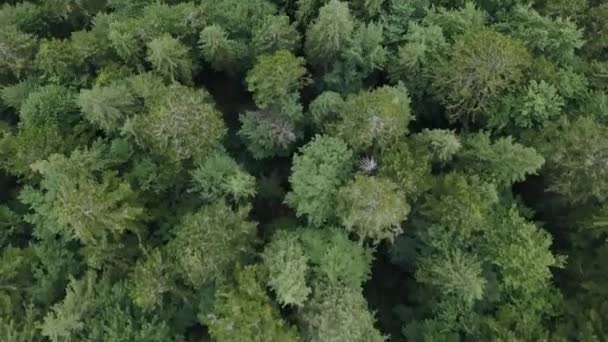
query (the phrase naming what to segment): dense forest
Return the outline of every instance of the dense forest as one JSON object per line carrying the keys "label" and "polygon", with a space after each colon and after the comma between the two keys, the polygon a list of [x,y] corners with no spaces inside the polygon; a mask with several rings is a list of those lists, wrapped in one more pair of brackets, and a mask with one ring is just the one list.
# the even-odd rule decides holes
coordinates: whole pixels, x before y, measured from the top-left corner
{"label": "dense forest", "polygon": [[608,2],[604,0],[362,0],[0,0],[0,342],[67,341],[132,342],[207,341],[265,342],[494,341],[608,341]]}

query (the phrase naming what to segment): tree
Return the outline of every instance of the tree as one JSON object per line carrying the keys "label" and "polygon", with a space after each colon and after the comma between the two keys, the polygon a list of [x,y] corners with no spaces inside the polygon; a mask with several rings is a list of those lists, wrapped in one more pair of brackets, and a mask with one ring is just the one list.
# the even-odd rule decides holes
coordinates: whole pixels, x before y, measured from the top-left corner
{"label": "tree", "polygon": [[534,10],[529,7],[519,5],[514,8],[513,13],[507,22],[498,25],[500,28],[508,32],[514,37],[519,39],[524,42],[529,49],[562,62],[570,62],[574,57],[575,51],[583,46],[583,31],[577,28],[575,24],[568,19],[563,19],[559,17],[555,19],[544,17]]}
{"label": "tree", "polygon": [[606,151],[605,127],[600,125],[591,118],[582,117],[560,127],[552,127],[547,129],[543,135],[543,140],[539,144],[539,149],[547,159],[545,171],[549,179],[548,189],[564,196],[565,200],[574,204],[596,199],[601,201],[605,200],[605,193],[606,185],[604,176],[608,170]]}
{"label": "tree", "polygon": [[221,289],[217,296],[214,311],[211,317],[205,319],[208,323],[210,334],[213,338],[219,341],[249,341],[294,342],[299,340],[295,329],[282,320],[278,310],[266,294],[262,281],[260,268],[255,266],[242,267],[236,271],[234,285]]}
{"label": "tree", "polygon": [[368,239],[375,244],[385,240],[392,241],[401,231],[401,223],[407,218],[410,208],[405,199],[405,195],[401,192],[396,184],[385,178],[377,177],[355,176],[355,179],[341,188],[338,193],[336,211],[340,221],[347,231],[355,233],[362,240]]}
{"label": "tree", "polygon": [[255,159],[262,159],[277,156],[287,156],[292,150],[293,144],[301,137],[302,133],[297,124],[301,116],[301,109],[300,105],[294,102],[295,106],[291,108],[280,108],[269,110],[265,110],[247,111],[239,116],[241,127],[238,133],[241,138],[246,142],[247,148]]}
{"label": "tree", "polygon": [[105,86],[96,86],[91,89],[82,89],[78,97],[77,102],[85,118],[90,122],[107,132],[114,132],[121,128],[125,120],[136,107],[136,100],[126,85],[116,83]]}
{"label": "tree", "polygon": [[307,276],[309,272],[309,259],[304,248],[297,235],[286,231],[278,231],[273,237],[271,242],[267,246],[262,255],[263,261],[265,266],[268,270],[268,285],[276,292],[279,302],[283,305],[290,305],[303,306],[311,292],[311,288],[307,284]]}
{"label": "tree", "polygon": [[159,74],[173,81],[178,80],[188,84],[191,80],[193,67],[189,54],[189,49],[176,39],[167,34],[154,39],[147,44],[148,50],[147,59]]}
{"label": "tree", "polygon": [[306,34],[305,50],[309,60],[316,64],[323,65],[327,65],[329,61],[337,57],[350,46],[353,32],[355,28],[355,24],[347,4],[338,0],[331,0],[319,10],[319,14],[317,18],[309,27]]}
{"label": "tree", "polygon": [[215,25],[211,25],[206,27],[201,31],[199,45],[204,58],[214,69],[231,72],[236,69],[239,70],[239,64],[243,58],[243,52],[238,42],[235,41],[229,38],[227,33],[221,26]]}
{"label": "tree", "polygon": [[374,328],[374,315],[368,310],[364,297],[355,289],[329,286],[325,285],[316,289],[309,303],[300,314],[303,341],[370,341],[377,342],[387,340],[379,331]]}
{"label": "tree", "polygon": [[312,273],[310,278],[312,287],[314,292],[316,288],[326,285],[338,288],[347,288],[360,290],[364,282],[368,280],[370,276],[370,269],[373,258],[371,250],[348,239],[347,235],[343,230],[333,227],[327,227],[320,229],[310,228],[302,229],[296,232],[309,260]]}
{"label": "tree", "polygon": [[271,55],[264,55],[260,57],[252,69],[248,72],[246,80],[248,89],[252,93],[257,106],[263,109],[267,109],[284,101],[291,101],[299,99],[299,91],[305,83],[303,78],[306,74],[303,58],[297,57],[287,50],[281,50]]}
{"label": "tree", "polygon": [[395,87],[386,86],[369,91],[364,91],[346,98],[344,104],[338,113],[338,122],[329,130],[334,132],[345,141],[356,151],[365,151],[373,147],[384,148],[400,139],[407,133],[409,123],[411,119],[410,102],[407,91],[402,84]]}
{"label": "tree", "polygon": [[242,124],[239,134],[246,142],[248,148],[257,159],[286,154],[292,145],[301,134],[299,124],[302,119],[302,108],[299,102],[300,95],[299,91],[304,86],[306,71],[303,58],[296,57],[290,52],[286,50],[281,50],[271,55],[264,55],[260,57],[252,69],[248,72],[246,80],[249,91],[253,93],[254,100],[260,109],[256,111],[247,111],[239,117]]}
{"label": "tree", "polygon": [[0,45],[2,48],[0,51],[0,76],[10,76],[18,79],[21,78],[22,74],[32,67],[32,62],[36,49],[36,41],[35,37],[19,30],[15,27],[10,25],[6,25],[0,34]]}
{"label": "tree", "polygon": [[408,88],[414,96],[422,96],[430,87],[431,76],[430,71],[430,66],[437,62],[448,50],[448,44],[440,26],[433,24],[426,26],[422,26],[418,24],[410,24],[407,32],[404,36],[404,44],[399,47],[398,51],[393,57],[388,65],[389,76],[393,82],[404,81]]}
{"label": "tree", "polygon": [[184,216],[174,230],[175,237],[171,240],[168,246],[170,257],[174,259],[181,275],[188,284],[196,289],[200,288],[208,282],[222,280],[237,262],[239,262],[241,257],[251,252],[252,243],[256,232],[256,224],[247,220],[249,208],[243,206],[234,211],[223,202],[223,200]]}
{"label": "tree", "polygon": [[542,167],[545,161],[543,157],[532,148],[522,146],[521,144],[514,143],[510,137],[499,139],[492,143],[488,135],[483,133],[479,133],[463,137],[463,147],[456,157],[455,165],[457,169],[464,173],[479,177],[483,181],[497,185],[499,187],[509,186],[516,182],[523,181],[527,175],[534,174]]}
{"label": "tree", "polygon": [[308,222],[314,225],[320,225],[333,219],[337,193],[340,186],[347,180],[352,168],[352,152],[342,140],[327,136],[316,136],[313,140],[299,150],[299,154],[295,155],[293,159],[292,173],[289,179],[293,190],[286,196],[286,202],[295,209],[298,216],[306,215]]}
{"label": "tree", "polygon": [[482,270],[481,263],[475,255],[462,253],[458,248],[452,251],[446,251],[439,255],[421,258],[416,274],[416,280],[422,283],[437,287],[443,296],[448,297],[452,296],[457,298],[458,302],[464,304],[467,308],[471,308],[475,302],[482,299],[484,294],[484,290],[487,282],[482,275]]}
{"label": "tree", "polygon": [[249,199],[255,195],[256,191],[256,186],[255,178],[245,172],[239,164],[223,152],[218,152],[210,156],[193,171],[192,170],[193,185],[191,190],[198,193],[207,201],[215,201],[220,200],[223,196],[227,196],[237,202]]}
{"label": "tree", "polygon": [[442,60],[432,67],[432,86],[434,93],[446,107],[451,121],[460,120],[466,122],[479,120],[481,115],[485,115],[488,108],[503,92],[515,86],[522,80],[524,71],[530,64],[530,56],[524,47],[517,41],[491,30],[482,30],[480,31],[470,31],[457,38],[447,58]]}
{"label": "tree", "polygon": [[42,176],[41,189],[37,190],[31,187],[24,189],[20,196],[21,201],[30,206],[34,213],[29,217],[29,221],[37,226],[42,237],[49,234],[59,234],[68,239],[77,239],[84,244],[103,245],[112,237],[116,237],[126,231],[137,232],[143,216],[143,208],[139,205],[136,192],[132,190],[128,183],[122,181],[112,172],[106,169],[108,161],[104,161],[101,148],[97,145],[87,150],[77,150],[68,158],[62,155],[54,154],[49,159],[35,163],[31,168]]}
{"label": "tree", "polygon": [[135,134],[140,134],[148,146],[153,152],[166,157],[173,161],[181,161],[187,159],[203,160],[209,153],[215,150],[226,133],[226,129],[220,114],[215,107],[210,95],[204,90],[199,90],[177,85],[172,85],[161,99],[156,102],[148,115],[142,115],[135,118]]}
{"label": "tree", "polygon": [[130,276],[130,283],[129,294],[134,304],[146,311],[150,311],[162,305],[163,301],[163,296],[176,287],[174,283],[175,279],[174,265],[162,250],[155,249],[145,253],[145,257],[138,261],[134,267]]}
{"label": "tree", "polygon": [[460,151],[462,147],[459,137],[453,131],[438,129],[425,129],[414,137],[416,144],[417,144],[428,150],[434,161],[445,163],[450,161],[454,155]]}
{"label": "tree", "polygon": [[255,55],[259,56],[265,54],[269,54],[281,50],[295,51],[299,47],[301,38],[299,33],[294,24],[290,24],[290,18],[285,15],[274,15],[265,17],[262,23],[253,30],[252,35],[252,44]]}

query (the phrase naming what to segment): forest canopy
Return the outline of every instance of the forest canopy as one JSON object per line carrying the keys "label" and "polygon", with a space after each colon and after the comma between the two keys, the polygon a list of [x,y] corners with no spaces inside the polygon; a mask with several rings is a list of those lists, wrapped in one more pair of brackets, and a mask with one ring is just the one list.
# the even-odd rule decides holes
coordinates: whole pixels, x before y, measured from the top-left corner
{"label": "forest canopy", "polygon": [[604,341],[608,339],[608,3],[601,0],[127,0],[0,0],[0,342],[148,342],[257,341],[261,342],[502,341]]}

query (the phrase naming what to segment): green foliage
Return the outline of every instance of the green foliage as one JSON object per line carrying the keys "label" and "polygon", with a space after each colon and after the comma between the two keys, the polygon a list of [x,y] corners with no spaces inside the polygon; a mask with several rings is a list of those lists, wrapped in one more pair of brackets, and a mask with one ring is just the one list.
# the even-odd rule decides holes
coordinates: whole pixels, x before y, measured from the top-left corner
{"label": "green foliage", "polygon": [[410,100],[406,89],[402,84],[395,87],[387,86],[370,91],[365,91],[347,98],[338,113],[339,118],[332,130],[357,151],[364,151],[374,146],[383,148],[399,140],[408,130],[408,125],[411,119]]}
{"label": "green foliage", "polygon": [[430,156],[423,150],[410,147],[406,142],[400,142],[383,149],[379,157],[379,171],[380,175],[388,177],[398,184],[400,188],[406,195],[409,199],[416,199],[430,187],[430,171],[431,173]]}
{"label": "green foliage", "polygon": [[193,184],[192,191],[199,193],[206,201],[214,201],[218,200],[224,196],[228,196],[236,202],[246,200],[254,196],[256,192],[255,178],[248,174],[238,165],[236,161],[225,154],[219,152],[209,157],[192,172]]}
{"label": "green foliage", "polygon": [[30,93],[20,107],[20,126],[25,129],[32,127],[41,127],[57,125],[62,127],[65,130],[69,129],[75,123],[77,109],[74,94],[66,88],[60,86],[48,85],[50,86],[41,87]]}
{"label": "green foliage", "polygon": [[339,112],[344,105],[344,100],[337,92],[327,91],[321,94],[312,101],[309,106],[309,113],[314,124],[318,127],[326,128],[327,125],[337,120]]}
{"label": "green foliage", "polygon": [[42,176],[41,189],[25,188],[21,194],[21,200],[35,211],[30,217],[30,222],[36,224],[41,234],[60,234],[69,239],[76,239],[85,244],[103,244],[112,236],[116,236],[126,231],[136,232],[143,215],[143,209],[138,203],[137,195],[126,182],[122,181],[113,172],[105,170],[102,152],[98,145],[91,149],[73,152],[69,158],[54,153],[49,159],[35,163],[31,168]]}
{"label": "green foliage", "polygon": [[298,216],[306,215],[308,222],[314,225],[320,225],[333,219],[335,215],[334,211],[338,189],[347,179],[352,169],[352,152],[341,139],[325,136],[316,136],[312,141],[300,149],[300,153],[294,156],[292,170],[292,174],[289,179],[293,190],[287,195],[286,200],[289,205],[295,209]]}
{"label": "green foliage", "polygon": [[379,331],[374,328],[374,316],[369,311],[362,295],[354,289],[329,286],[323,286],[316,289],[309,303],[303,310],[301,314],[301,327],[304,341],[369,341],[378,342],[387,340]]}
{"label": "green foliage", "polygon": [[36,51],[36,40],[34,36],[23,32],[11,25],[7,25],[2,27],[0,35],[0,45],[2,48],[0,51],[0,77],[11,76],[17,78],[21,78],[22,74],[32,67],[32,61]]}
{"label": "green foliage", "polygon": [[219,341],[604,341],[608,333],[607,275],[608,177],[608,7],[599,0],[543,0],[528,4],[521,0],[219,0],[209,1],[103,0],[6,0],[0,8],[0,342],[109,341],[122,342]]}
{"label": "green foliage", "polygon": [[355,289],[360,287],[370,277],[370,266],[373,259],[370,251],[361,245],[350,241],[344,232],[336,228],[314,229],[309,228],[299,231],[299,238],[309,259],[313,274],[312,278],[314,287],[324,284],[331,286],[350,288]]}
{"label": "green foliage", "polygon": [[204,90],[199,90],[177,85],[168,88],[166,92],[155,104],[149,114],[135,118],[135,134],[140,135],[149,146],[153,152],[176,161],[192,158],[200,161],[217,148],[226,131],[224,123],[209,94]]}
{"label": "green foliage", "polygon": [[168,260],[161,250],[155,249],[145,256],[145,259],[139,261],[135,266],[130,277],[130,284],[129,295],[135,305],[145,310],[151,310],[162,304],[162,296],[174,287],[173,270],[172,265]]}
{"label": "green foliage", "polygon": [[420,95],[430,87],[430,79],[429,66],[437,61],[447,50],[448,46],[441,27],[433,24],[428,26],[422,26],[414,23],[409,26],[407,34],[404,37],[404,44],[400,46],[398,51],[388,66],[389,75],[392,81],[402,81],[406,83],[409,89],[415,95]]}
{"label": "green foliage", "polygon": [[251,244],[256,234],[256,224],[247,220],[249,209],[245,206],[234,211],[222,201],[210,205],[202,208],[195,212],[186,215],[175,228],[174,232],[175,236],[168,245],[170,255],[174,257],[181,275],[188,284],[195,288],[200,288],[208,282],[222,280],[232,267],[243,256],[251,251]]}
{"label": "green foliage", "polygon": [[261,55],[275,52],[281,50],[287,50],[292,51],[296,50],[299,46],[301,38],[299,33],[294,24],[290,24],[290,18],[285,15],[274,15],[265,17],[261,24],[252,31],[252,44],[255,55]]}
{"label": "green foliage", "polygon": [[299,98],[298,90],[304,85],[303,78],[306,74],[306,70],[304,66],[304,59],[296,57],[290,52],[286,50],[281,50],[271,55],[265,55],[260,57],[254,66],[248,73],[246,79],[248,90],[253,93],[254,99],[258,107],[265,109],[270,107],[280,101],[290,98]]}
{"label": "green foliage", "polygon": [[351,14],[347,3],[336,0],[331,0],[319,10],[319,14],[316,20],[309,27],[306,36],[305,50],[310,61],[317,64],[326,64],[336,57],[350,46],[351,41],[355,26],[354,20]]}
{"label": "green foliage", "polygon": [[432,69],[432,82],[434,93],[446,107],[449,112],[449,117],[451,121],[461,120],[465,122],[477,120],[479,116],[487,115],[486,111],[494,100],[505,91],[517,85],[523,77],[523,72],[531,63],[529,54],[519,42],[494,31],[488,30],[470,31],[459,37],[449,53],[449,57],[440,61]]}
{"label": "green foliage", "polygon": [[343,187],[339,190],[336,211],[341,222],[347,231],[355,233],[361,239],[368,239],[376,244],[384,240],[393,241],[394,237],[401,232],[401,224],[406,218],[410,208],[405,199],[405,195],[399,190],[397,185],[388,179],[377,177],[356,176],[354,180]]}
{"label": "green foliage", "polygon": [[301,107],[296,103],[291,103],[295,105],[293,108],[281,108],[270,110],[247,111],[239,116],[241,127],[238,133],[247,144],[247,148],[254,158],[258,159],[262,159],[275,156],[282,156],[287,155],[291,152],[293,145],[301,135],[301,131],[297,126],[298,120],[301,115]]}
{"label": "green foliage", "polygon": [[439,26],[442,30],[446,37],[453,41],[457,40],[459,36],[468,32],[479,31],[484,30],[484,27],[487,20],[487,14],[476,6],[474,2],[467,1],[462,7],[453,9],[439,8],[433,11],[430,11],[423,21],[427,23],[431,26],[435,25]]}
{"label": "green foliage", "polygon": [[239,43],[227,37],[227,33],[221,26],[215,25],[210,25],[201,31],[199,44],[204,58],[215,70],[224,70],[228,71],[236,69],[238,70],[238,65],[243,56]]}
{"label": "green foliage", "polygon": [[122,84],[111,84],[103,87],[96,86],[91,89],[82,89],[78,97],[77,102],[84,116],[88,121],[107,132],[114,132],[121,128],[124,121],[136,107],[136,101],[134,97],[126,86]]}
{"label": "green foliage", "polygon": [[155,70],[161,75],[173,81],[178,80],[188,84],[192,76],[192,69],[193,71],[192,61],[189,56],[189,49],[182,44],[176,39],[166,34],[154,39],[147,44],[148,50],[147,61],[151,63]]}
{"label": "green foliage", "polygon": [[564,101],[557,93],[557,89],[549,84],[542,81],[541,82],[531,81],[526,89],[527,93],[524,101],[524,105],[521,113],[521,117],[518,121],[516,118],[516,125],[523,127],[529,127],[534,123],[541,123],[549,119],[559,116],[564,105]]}
{"label": "green foliage", "polygon": [[533,149],[513,142],[511,138],[501,138],[492,143],[487,134],[481,133],[467,136],[463,140],[463,147],[456,157],[456,168],[464,172],[478,177],[483,181],[494,184],[500,187],[505,186],[509,186],[516,182],[523,181],[527,175],[534,174],[539,170],[544,163],[544,158]]}
{"label": "green foliage", "polygon": [[221,291],[217,295],[214,312],[209,319],[209,327],[210,335],[217,341],[241,341],[245,340],[252,341],[289,342],[299,340],[295,329],[282,320],[276,307],[267,295],[261,281],[260,268],[253,266],[248,266],[236,271],[236,284]]}
{"label": "green foliage", "polygon": [[600,125],[591,118],[583,117],[561,127],[555,127],[547,132],[543,142],[538,146],[547,159],[546,167],[549,180],[549,190],[554,191],[564,196],[567,201],[578,203],[593,199],[604,200],[606,185],[604,176],[608,170],[606,163],[606,128]]}
{"label": "green foliage", "polygon": [[560,61],[570,61],[574,56],[575,50],[581,48],[584,43],[582,30],[578,29],[574,23],[567,19],[563,19],[559,17],[555,19],[544,17],[529,7],[519,6],[514,8],[513,13],[505,24],[499,24],[499,28],[508,32],[513,36],[523,41],[530,50]]}
{"label": "green foliage", "polygon": [[481,262],[473,255],[465,254],[458,250],[447,251],[445,255],[432,256],[420,260],[418,269],[416,273],[416,280],[422,283],[428,284],[438,288],[442,295],[447,297],[451,296],[455,297],[462,303],[470,308],[475,302],[483,298],[486,281],[482,274]]}
{"label": "green foliage", "polygon": [[586,45],[585,48],[589,50],[593,54],[605,54],[605,52],[608,47],[608,40],[605,35],[608,31],[608,24],[606,20],[608,17],[608,4],[603,3],[588,10],[588,20],[586,33],[587,33]]}
{"label": "green foliage", "polygon": [[310,288],[306,282],[307,274],[309,271],[309,260],[304,249],[302,244],[298,239],[296,235],[283,231],[278,231],[270,243],[266,247],[262,256],[264,264],[268,271],[269,276],[268,285],[276,292],[279,302],[283,305],[291,305],[302,306],[306,301],[311,292]]}
{"label": "green foliage", "polygon": [[425,129],[414,137],[417,144],[428,150],[434,161],[445,163],[451,160],[453,156],[461,150],[462,146],[459,138],[454,131],[435,129],[430,130]]}

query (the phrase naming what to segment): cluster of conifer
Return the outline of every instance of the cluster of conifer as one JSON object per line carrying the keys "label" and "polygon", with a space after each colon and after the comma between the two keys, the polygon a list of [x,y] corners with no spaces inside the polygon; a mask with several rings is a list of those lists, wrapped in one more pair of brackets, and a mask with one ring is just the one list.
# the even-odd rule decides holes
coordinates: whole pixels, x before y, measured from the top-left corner
{"label": "cluster of conifer", "polygon": [[608,334],[608,3],[600,0],[360,0],[0,0],[0,342],[109,341],[113,342],[228,341],[290,342],[457,341],[605,341]]}

